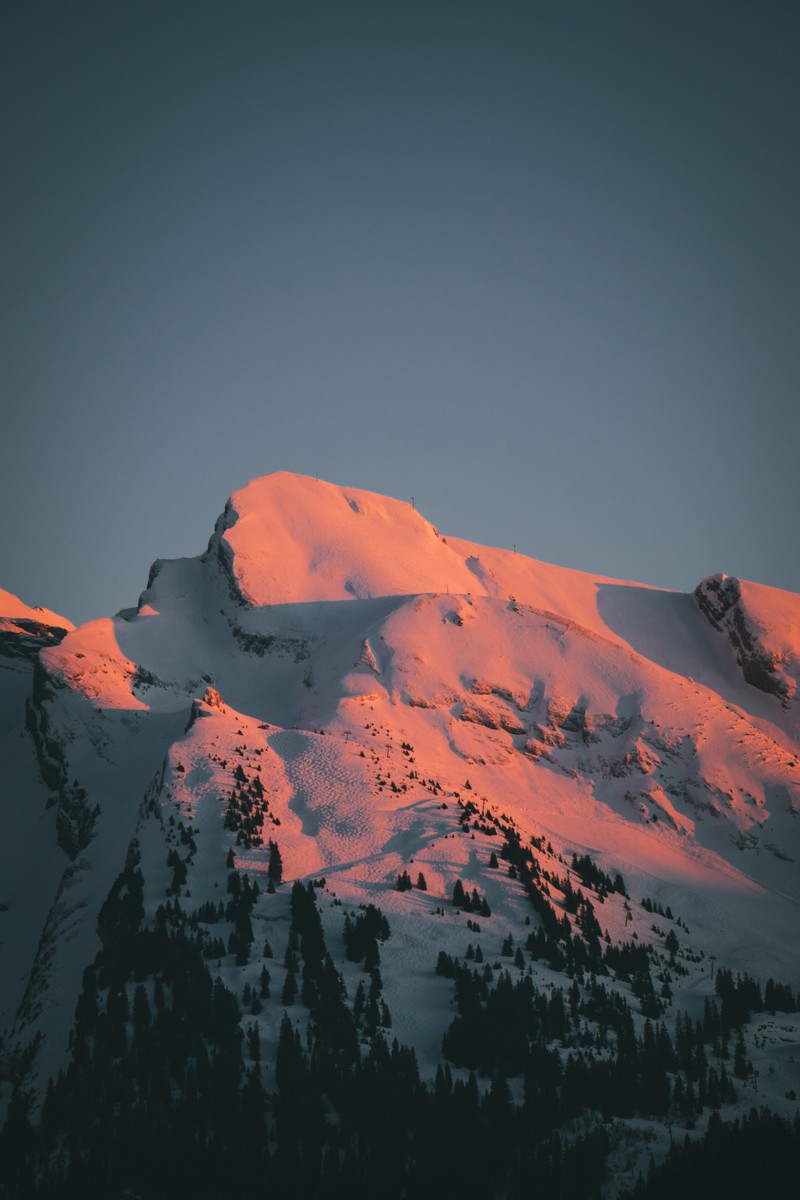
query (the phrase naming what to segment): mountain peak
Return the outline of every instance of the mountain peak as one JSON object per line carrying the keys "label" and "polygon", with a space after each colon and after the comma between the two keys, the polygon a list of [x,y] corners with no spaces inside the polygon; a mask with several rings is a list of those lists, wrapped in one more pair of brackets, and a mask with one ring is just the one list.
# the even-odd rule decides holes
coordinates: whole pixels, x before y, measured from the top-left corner
{"label": "mountain peak", "polygon": [[253,606],[310,601],[325,601],[432,592],[483,590],[467,564],[410,504],[354,488],[342,487],[289,472],[279,472],[255,479],[232,495],[211,542],[225,560],[243,597]]}
{"label": "mountain peak", "polygon": [[[353,1073],[329,1095],[349,1096],[366,1060],[386,1060],[384,1029],[418,1056],[420,1081],[401,1089],[430,1124],[425,1091],[441,1068],[480,1069],[486,1079],[517,1075],[520,1082],[495,1111],[507,1125],[514,1093],[550,1107],[559,1087],[549,1072],[541,1090],[531,1039],[546,1036],[555,1065],[580,1043],[585,1073],[622,1105],[614,1121],[631,1116],[629,1051],[618,1054],[621,1015],[646,1061],[647,1021],[707,1013],[706,1044],[718,1055],[724,1003],[708,965],[761,1022],[737,1037],[737,1096],[722,1094],[716,1066],[698,1080],[679,1056],[665,1053],[658,1089],[642,1088],[634,1118],[652,1148],[649,1120],[697,1116],[697,1106],[767,1103],[791,1118],[800,1077],[797,923],[800,791],[800,598],[729,577],[711,576],[691,595],[611,580],[442,535],[408,503],[281,472],[255,480],[232,495],[203,556],[156,562],[139,606],[65,634],[40,623],[43,614],[0,592],[0,756],[4,805],[0,858],[0,940],[10,969],[0,974],[0,1025],[6,1062],[30,1065],[23,1083],[40,1100],[50,1079],[74,1080],[104,1101],[85,1126],[87,1145],[107,1149],[97,1121],[129,1111],[106,1101],[113,1079],[138,1079],[144,1098],[162,1093],[164,1060],[181,1069],[164,1094],[183,1103],[188,1064],[170,1054],[140,1054],[114,980],[135,977],[134,1024],[156,1049],[169,1012],[188,1029],[187,1056],[210,1035],[206,1014],[179,999],[200,987],[228,1013],[218,1047],[227,1057],[248,1046],[248,1113],[276,1083],[283,1018],[314,1051],[317,1030],[346,1030]],[[78,1084],[54,1083],[47,1116],[67,1113]],[[53,1120],[42,1163],[56,1161],[67,1134]],[[478,987],[466,1010],[450,1010],[448,987]],[[315,951],[301,929],[316,904],[320,935]],[[136,1128],[124,1126],[125,1189]],[[747,1053],[759,1064],[760,1090],[748,1084]],[[599,1120],[593,1084],[581,1120]],[[230,1074],[234,1107],[242,1102],[236,1068]],[[110,1064],[109,1080],[95,1074],[102,1057]],[[398,1086],[395,1067],[378,1092]],[[572,1100],[558,1120],[573,1124]],[[765,1015],[784,1006],[779,1027]],[[497,1046],[485,1030],[503,1026]],[[0,1107],[11,1090],[0,1080]]]}
{"label": "mountain peak", "polygon": [[58,629],[62,631],[68,631],[74,629],[73,623],[68,619],[41,606],[30,606],[12,593],[0,588],[0,622],[16,625],[23,621],[23,627],[38,626]]}

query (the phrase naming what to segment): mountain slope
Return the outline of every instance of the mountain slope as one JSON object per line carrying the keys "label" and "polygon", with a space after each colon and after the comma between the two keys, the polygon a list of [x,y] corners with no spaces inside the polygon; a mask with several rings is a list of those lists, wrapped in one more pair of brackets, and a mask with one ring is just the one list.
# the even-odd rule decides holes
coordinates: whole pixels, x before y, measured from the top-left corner
{"label": "mountain slope", "polygon": [[[800,599],[741,581],[704,580],[693,597],[587,575],[441,535],[406,503],[281,473],[257,480],[233,495],[200,558],[157,562],[136,608],[56,635],[43,629],[23,660],[0,641],[17,704],[4,760],[6,854],[36,868],[21,872],[0,923],[17,982],[3,993],[5,1078],[38,1092],[65,1062],[84,971],[109,945],[103,916],[116,879],[140,871],[144,921],[155,921],[166,900],[196,913],[226,897],[231,869],[261,884],[248,918],[251,937],[273,943],[277,959],[292,957],[286,887],[268,892],[270,865],[279,846],[284,881],[326,879],[317,890],[324,933],[351,1000],[360,976],[342,942],[342,912],[377,903],[391,922],[392,938],[381,955],[382,994],[400,1042],[414,1047],[424,1077],[433,1078],[453,1014],[448,985],[433,970],[440,949],[461,960],[479,933],[485,959],[499,962],[509,933],[517,946],[540,927],[567,949],[589,938],[591,965],[571,974],[608,974],[629,998],[630,979],[589,935],[589,910],[572,901],[575,888],[592,895],[603,946],[649,946],[650,976],[667,993],[651,1002],[653,1016],[687,1010],[696,1018],[715,991],[714,965],[799,986],[800,956],[794,935],[800,900],[800,758],[796,664],[800,658]],[[791,1058],[800,1038],[794,1014],[779,1039],[749,1029],[748,1055],[770,1071],[759,1094],[787,1113],[800,1079]],[[223,946],[205,942],[216,977],[238,993],[257,984],[256,963],[240,961],[230,915],[222,921]],[[268,1063],[279,1042],[282,982],[255,1021]],[[451,902],[457,880],[489,908],[479,921]],[[524,957],[542,987],[569,987],[557,968]],[[30,616],[9,605],[9,638],[31,635]],[[515,864],[516,845],[528,846],[530,858]],[[624,877],[619,891],[596,881]],[[553,935],[547,909],[562,923]],[[681,950],[665,947],[671,929]]]}

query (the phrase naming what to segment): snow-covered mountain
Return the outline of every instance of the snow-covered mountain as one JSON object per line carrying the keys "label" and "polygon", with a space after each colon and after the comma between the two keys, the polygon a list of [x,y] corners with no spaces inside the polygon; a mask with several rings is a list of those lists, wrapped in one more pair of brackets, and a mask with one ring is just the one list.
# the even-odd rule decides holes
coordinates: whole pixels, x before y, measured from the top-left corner
{"label": "snow-covered mountain", "polygon": [[[687,595],[589,575],[441,535],[411,505],[283,472],[255,480],[231,497],[201,557],[155,563],[137,606],[79,627],[0,592],[0,701],[2,708],[0,887],[0,1055],[6,1099],[21,1086],[40,1101],[48,1082],[67,1064],[85,972],[108,945],[106,906],[121,873],[140,871],[145,925],[166,902],[194,915],[227,900],[231,871],[260,885],[249,912],[251,939],[272,944],[272,999],[251,1015],[266,1072],[275,1054],[284,1008],[303,1026],[309,1005],[279,1002],[291,958],[289,884],[313,880],[327,945],[351,1003],[364,972],[348,955],[341,921],[375,904],[392,926],[380,958],[382,994],[398,1043],[414,1048],[423,1081],[443,1063],[442,1039],[454,1016],[452,984],[435,970],[440,950],[459,962],[479,944],[483,961],[527,973],[544,989],[587,987],[595,967],[548,962],[529,940],[555,914],[563,937],[588,940],[591,910],[604,946],[647,946],[655,996],[649,1016],[701,1018],[721,970],[796,989],[800,983],[800,695],[800,596],[717,575]],[[800,1086],[800,1018],[795,1011],[755,1018],[745,1025],[748,1066],[738,1085],[740,1106],[766,1099],[777,1113],[791,1115]],[[204,933],[210,971],[238,995],[254,987],[264,964],[229,945],[236,919],[216,913]],[[649,1012],[632,997],[630,971],[599,968],[632,1003],[639,1029]],[[640,1165],[642,1142],[633,1141],[619,1171]],[[452,903],[458,880],[466,891],[466,905]],[[275,888],[277,847],[284,881]]]}

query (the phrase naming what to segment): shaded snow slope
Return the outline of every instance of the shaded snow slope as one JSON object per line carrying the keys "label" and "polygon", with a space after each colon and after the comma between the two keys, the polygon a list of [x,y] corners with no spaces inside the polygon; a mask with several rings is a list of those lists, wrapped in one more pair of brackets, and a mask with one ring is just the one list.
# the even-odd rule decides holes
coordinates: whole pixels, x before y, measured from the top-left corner
{"label": "shaded snow slope", "polygon": [[69,620],[41,607],[31,607],[11,593],[0,589],[0,959],[4,965],[0,973],[0,1031],[7,1027],[23,1002],[34,965],[40,935],[56,896],[64,866],[55,835],[54,791],[43,777],[35,743],[26,731],[26,706],[30,704],[36,659],[41,648],[55,645],[73,626]]}

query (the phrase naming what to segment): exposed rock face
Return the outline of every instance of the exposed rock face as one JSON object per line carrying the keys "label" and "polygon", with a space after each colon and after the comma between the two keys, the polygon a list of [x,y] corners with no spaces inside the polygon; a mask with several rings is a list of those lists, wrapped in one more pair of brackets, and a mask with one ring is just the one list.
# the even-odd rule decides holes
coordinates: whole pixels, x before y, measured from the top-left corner
{"label": "exposed rock face", "polygon": [[737,660],[747,682],[763,691],[776,696],[784,703],[794,697],[795,689],[781,670],[781,654],[764,645],[758,623],[748,610],[740,581],[732,576],[716,575],[703,580],[693,592],[701,610],[716,630],[726,634],[735,651]]}
{"label": "exposed rock face", "polygon": [[73,862],[92,839],[95,824],[100,811],[99,805],[90,803],[86,791],[75,782],[71,787],[64,789],[60,797],[56,817],[56,833],[59,846]]}
{"label": "exposed rock face", "polygon": [[35,661],[40,650],[44,647],[59,644],[68,632],[67,628],[49,625],[37,620],[20,617],[14,618],[0,618],[0,655],[11,658],[23,658],[31,662]]}

